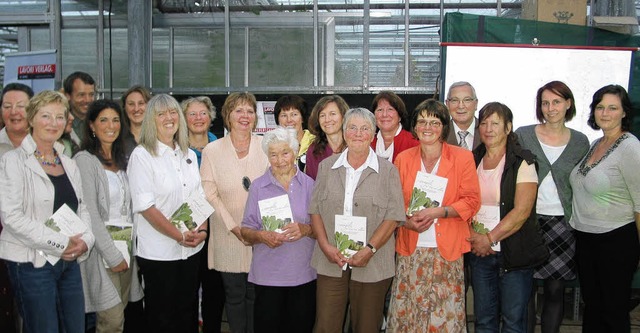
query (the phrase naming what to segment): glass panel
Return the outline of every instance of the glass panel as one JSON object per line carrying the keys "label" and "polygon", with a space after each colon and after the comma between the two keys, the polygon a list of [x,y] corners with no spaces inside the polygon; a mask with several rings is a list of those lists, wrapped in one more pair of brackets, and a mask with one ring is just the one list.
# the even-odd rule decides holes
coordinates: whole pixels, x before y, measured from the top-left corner
{"label": "glass panel", "polygon": [[405,70],[404,57],[405,53],[404,48],[405,43],[404,39],[405,33],[404,14],[404,10],[397,10],[370,10],[371,19],[369,45],[369,55],[370,73],[369,84],[372,86],[405,86],[404,77]]}
{"label": "glass panel", "polygon": [[62,29],[62,71],[61,76],[63,79],[70,74],[76,71],[82,71],[91,75],[96,81],[98,80],[97,45],[97,34],[96,29]]}
{"label": "glass panel", "polygon": [[0,13],[5,14],[35,14],[46,13],[48,9],[48,0],[18,0],[14,1],[0,1]]}
{"label": "glass panel", "polygon": [[169,43],[169,29],[153,29],[152,38],[153,43],[152,58],[152,87],[157,88],[169,88],[169,50],[170,52]]}
{"label": "glass panel", "polygon": [[232,28],[230,32],[230,83],[231,87],[241,87],[245,86],[245,40],[245,28]]}
{"label": "glass panel", "polygon": [[[363,42],[363,33],[362,14],[352,13],[357,17],[341,18],[336,17],[336,23],[334,41],[334,46],[335,86],[363,86]],[[327,57],[333,56],[327,53]]]}
{"label": "glass panel", "polygon": [[313,86],[313,28],[291,28],[250,28],[249,33],[249,43],[250,47],[249,58],[249,83],[253,86]]}
{"label": "glass panel", "polygon": [[174,87],[182,88],[224,87],[225,83],[224,35],[224,29],[196,29],[174,29]]}
{"label": "glass panel", "polygon": [[[113,81],[111,83],[114,88],[128,88],[128,76],[129,72],[128,59],[128,36],[127,29],[112,29],[112,40],[113,46],[111,50],[111,64],[113,64]],[[110,87],[111,75],[109,70],[110,66],[109,43],[109,30],[105,28],[104,37],[104,56],[105,90]]]}
{"label": "glass panel", "polygon": [[50,42],[50,35],[48,27],[46,28],[30,28],[30,33],[31,41],[30,49],[33,51],[46,50],[51,49]]}

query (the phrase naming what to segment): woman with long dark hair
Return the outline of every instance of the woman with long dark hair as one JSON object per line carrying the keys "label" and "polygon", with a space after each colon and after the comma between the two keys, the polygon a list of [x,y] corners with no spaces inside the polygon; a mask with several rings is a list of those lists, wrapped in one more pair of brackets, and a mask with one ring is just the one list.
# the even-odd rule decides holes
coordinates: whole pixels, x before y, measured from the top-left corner
{"label": "woman with long dark hair", "polygon": [[85,199],[91,218],[92,230],[96,238],[95,248],[86,261],[81,264],[85,297],[85,309],[87,313],[96,312],[96,332],[122,332],[124,324],[124,309],[129,299],[136,301],[142,298],[142,291],[137,277],[132,278],[132,272],[137,272],[135,260],[132,256],[132,234],[133,226],[130,191],[126,172],[127,162],[124,132],[128,130],[122,121],[124,117],[122,110],[117,102],[110,100],[98,100],[89,105],[87,113],[85,135],[81,145],[82,150],[73,157],[80,169]]}

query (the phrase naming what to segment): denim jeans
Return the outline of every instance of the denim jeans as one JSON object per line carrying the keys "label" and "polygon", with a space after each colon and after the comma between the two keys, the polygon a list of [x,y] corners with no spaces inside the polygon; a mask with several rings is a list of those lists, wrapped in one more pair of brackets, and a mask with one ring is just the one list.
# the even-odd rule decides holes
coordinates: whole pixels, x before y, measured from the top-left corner
{"label": "denim jeans", "polygon": [[61,260],[54,265],[47,263],[42,268],[34,268],[33,264],[27,263],[6,262],[19,311],[24,323],[24,333],[83,333],[85,329],[84,297],[80,269],[77,261],[69,262]]}
{"label": "denim jeans", "polygon": [[[484,257],[469,255],[474,297],[475,333],[494,332],[503,332],[507,333],[526,332],[527,328],[527,307],[531,292],[531,288],[533,281],[533,269],[528,269],[509,271],[504,271],[500,266],[502,253],[498,252],[497,254]],[[502,320],[502,330],[499,329]]]}

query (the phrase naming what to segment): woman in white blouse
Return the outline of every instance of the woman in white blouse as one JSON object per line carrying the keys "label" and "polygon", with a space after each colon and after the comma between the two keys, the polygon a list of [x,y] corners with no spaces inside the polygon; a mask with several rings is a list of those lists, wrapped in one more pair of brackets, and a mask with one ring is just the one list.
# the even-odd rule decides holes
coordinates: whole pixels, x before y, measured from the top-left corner
{"label": "woman in white blouse", "polygon": [[[184,116],[177,101],[169,95],[163,94],[152,97],[148,104],[141,130],[140,145],[132,152],[127,171],[129,177],[132,198],[137,245],[136,253],[143,277],[148,331],[153,332],[197,332],[198,318],[198,271],[199,257],[197,253],[201,250],[208,231],[205,223],[195,230],[182,232],[170,221],[171,217],[190,197],[197,196],[204,198],[195,154],[188,147],[188,132]],[[204,221],[193,221],[199,224]]]}

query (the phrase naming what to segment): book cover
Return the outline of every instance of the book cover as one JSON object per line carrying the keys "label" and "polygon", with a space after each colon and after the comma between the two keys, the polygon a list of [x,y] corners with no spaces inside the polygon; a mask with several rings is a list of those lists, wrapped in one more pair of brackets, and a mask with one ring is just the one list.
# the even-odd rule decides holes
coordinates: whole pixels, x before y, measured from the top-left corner
{"label": "book cover", "polygon": [[[500,206],[481,205],[480,209],[476,215],[472,220],[472,226],[475,232],[482,234],[486,234],[492,230],[497,226],[500,221]],[[495,251],[500,251],[500,241],[499,243],[491,248]]]}
{"label": "book cover", "polygon": [[275,231],[279,233],[283,232],[282,228],[287,224],[293,222],[292,212],[288,196],[286,195],[277,196],[272,198],[260,200],[258,202],[262,222],[263,230],[271,231]]}

